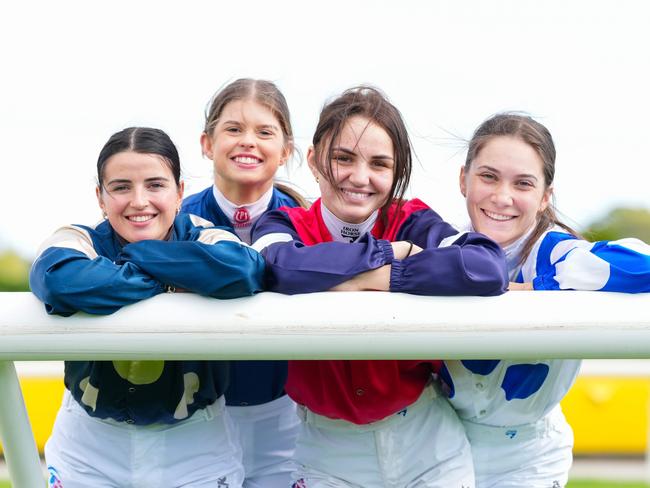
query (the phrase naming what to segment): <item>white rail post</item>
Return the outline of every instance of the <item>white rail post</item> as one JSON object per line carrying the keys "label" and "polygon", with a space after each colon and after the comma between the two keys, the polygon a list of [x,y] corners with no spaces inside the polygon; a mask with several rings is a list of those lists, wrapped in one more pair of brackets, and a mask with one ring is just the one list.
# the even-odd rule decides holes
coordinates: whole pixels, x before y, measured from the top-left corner
{"label": "white rail post", "polygon": [[13,361],[0,361],[0,384],[2,388],[0,396],[0,439],[3,445],[4,454],[13,488],[35,488],[44,486],[45,482],[42,471],[39,457],[16,372]]}

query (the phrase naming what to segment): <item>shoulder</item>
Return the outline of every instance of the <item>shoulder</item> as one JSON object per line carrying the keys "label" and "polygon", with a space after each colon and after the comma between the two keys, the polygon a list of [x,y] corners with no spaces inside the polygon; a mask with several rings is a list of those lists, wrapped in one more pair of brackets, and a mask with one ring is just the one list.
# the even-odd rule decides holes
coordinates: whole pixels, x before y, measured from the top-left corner
{"label": "shoulder", "polygon": [[402,203],[402,205],[393,204],[387,213],[388,227],[383,234],[390,240],[398,240],[415,238],[415,235],[426,233],[431,239],[434,234],[438,234],[437,241],[444,238],[457,233],[455,229],[444,221],[438,214],[425,203],[419,199],[413,199]]}
{"label": "shoulder", "polygon": [[300,204],[291,196],[287,193],[276,187],[274,187],[273,192],[271,203],[273,209],[278,208],[285,206],[290,207],[296,207]]}
{"label": "shoulder", "polygon": [[47,239],[42,243],[37,252],[37,257],[50,248],[59,248],[75,250],[84,254],[91,259],[97,258],[98,254],[95,244],[95,240],[104,240],[112,231],[107,221],[105,221],[94,227],[73,224],[60,227]]}
{"label": "shoulder", "polygon": [[580,248],[589,250],[593,247],[594,243],[587,241],[569,233],[560,227],[555,226],[542,234],[534,244],[531,251],[530,256],[534,257],[535,261],[543,260],[552,262],[556,262],[573,249]]}
{"label": "shoulder", "polygon": [[277,226],[293,226],[293,220],[297,218],[299,219],[307,213],[307,210],[300,207],[291,207],[283,206],[275,209],[270,210],[263,214],[255,225],[254,229],[264,229],[264,233],[271,231]]}
{"label": "shoulder", "polygon": [[182,203],[181,207],[182,211],[192,213],[193,209],[201,207],[206,199],[212,195],[212,186],[211,186],[197,193],[191,195],[185,198]]}
{"label": "shoulder", "polygon": [[188,213],[182,213],[175,217],[174,225],[177,240],[199,241],[205,244],[214,244],[221,241],[229,241],[242,243],[238,237],[227,229],[219,227],[215,227],[210,221],[196,215]]}

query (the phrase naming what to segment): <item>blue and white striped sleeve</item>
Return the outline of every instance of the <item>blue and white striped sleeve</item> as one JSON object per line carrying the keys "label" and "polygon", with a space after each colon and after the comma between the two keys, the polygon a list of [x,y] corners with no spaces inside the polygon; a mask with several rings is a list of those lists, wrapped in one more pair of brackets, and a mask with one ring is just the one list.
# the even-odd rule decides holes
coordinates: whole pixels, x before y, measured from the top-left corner
{"label": "blue and white striped sleeve", "polygon": [[633,293],[650,292],[650,246],[634,237],[613,241],[590,242],[582,240],[563,232],[552,231],[546,234],[540,244],[535,257],[535,275],[525,281],[532,281],[535,290],[562,290],[566,289]]}

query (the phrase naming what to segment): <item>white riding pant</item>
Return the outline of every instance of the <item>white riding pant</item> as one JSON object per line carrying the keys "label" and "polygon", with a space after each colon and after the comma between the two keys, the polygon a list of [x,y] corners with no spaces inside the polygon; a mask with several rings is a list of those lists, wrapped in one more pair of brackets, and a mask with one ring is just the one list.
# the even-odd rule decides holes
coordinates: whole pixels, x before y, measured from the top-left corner
{"label": "white riding pant", "polygon": [[314,413],[303,407],[299,407],[299,413],[303,420],[296,447],[296,462],[300,465],[294,476],[294,488],[417,488],[474,488],[474,476],[470,447],[461,423],[448,401],[433,385],[428,385],[416,402],[403,410],[377,422],[365,425],[359,425],[343,420],[331,419]]}
{"label": "white riding pant", "polygon": [[238,430],[239,440],[243,450],[243,462],[245,474],[244,488],[289,488],[291,481],[291,474],[295,469],[293,458],[300,420],[296,412],[296,404],[287,394],[277,399],[261,405],[245,406],[227,406],[226,408]]}
{"label": "white riding pant", "polygon": [[505,427],[496,427],[463,421],[471,445],[473,454],[477,488],[561,488],[566,485],[572,462],[573,433],[559,405],[543,418],[534,423]]}
{"label": "white riding pant", "polygon": [[226,410],[223,396],[213,404],[197,411],[189,418],[175,424],[132,425],[114,420],[90,417],[66,389],[62,406],[58,412],[52,433],[45,446],[45,456],[48,467],[49,487],[54,488],[174,488],[178,487],[205,488],[241,488],[244,476],[241,451],[233,424]]}

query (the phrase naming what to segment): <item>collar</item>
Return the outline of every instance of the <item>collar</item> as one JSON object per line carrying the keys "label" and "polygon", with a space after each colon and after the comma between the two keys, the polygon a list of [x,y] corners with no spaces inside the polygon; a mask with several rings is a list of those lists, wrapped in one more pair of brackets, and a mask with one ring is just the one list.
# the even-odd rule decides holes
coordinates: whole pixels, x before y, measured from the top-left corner
{"label": "collar", "polygon": [[331,235],[334,241],[349,243],[356,241],[359,237],[371,231],[378,217],[378,210],[374,211],[363,223],[356,224],[345,222],[336,217],[321,201],[321,209],[323,220]]}
{"label": "collar", "polygon": [[235,213],[240,209],[245,208],[250,216],[251,221],[251,225],[267,210],[273,195],[273,186],[270,187],[268,191],[263,194],[261,198],[254,202],[242,205],[237,205],[228,200],[218,188],[213,184],[213,194],[218,205],[233,225]]}
{"label": "collar", "polygon": [[[514,281],[517,277],[521,268],[522,263],[520,262],[521,258],[521,252],[525,244],[532,233],[536,225],[536,222],[533,226],[514,242],[506,246],[501,246],[505,254],[508,272],[510,280]],[[476,232],[471,223],[467,226],[469,231]]]}

